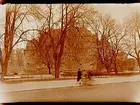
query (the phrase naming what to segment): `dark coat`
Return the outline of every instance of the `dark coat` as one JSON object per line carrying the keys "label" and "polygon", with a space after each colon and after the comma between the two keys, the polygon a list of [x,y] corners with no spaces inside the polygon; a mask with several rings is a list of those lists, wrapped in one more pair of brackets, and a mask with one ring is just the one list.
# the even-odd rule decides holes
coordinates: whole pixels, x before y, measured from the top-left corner
{"label": "dark coat", "polygon": [[79,70],[78,69],[77,76],[77,80],[78,82],[81,78],[82,80],[82,72]]}

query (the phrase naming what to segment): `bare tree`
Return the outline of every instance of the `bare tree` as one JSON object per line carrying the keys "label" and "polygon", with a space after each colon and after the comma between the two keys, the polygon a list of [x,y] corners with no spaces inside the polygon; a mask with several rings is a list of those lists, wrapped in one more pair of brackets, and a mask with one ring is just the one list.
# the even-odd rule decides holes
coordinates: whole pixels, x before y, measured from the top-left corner
{"label": "bare tree", "polygon": [[52,30],[53,28],[57,22],[53,22],[53,8],[52,4],[45,4],[47,5],[42,5],[44,6],[43,9],[42,9],[40,5],[33,5],[33,8],[34,12],[30,11],[33,16],[34,16],[40,20],[39,22],[40,26],[39,27],[37,27],[41,29],[39,35],[38,33],[38,38],[34,39],[34,41],[28,41],[32,43],[32,50],[35,50],[31,52],[34,53],[35,51],[37,57],[35,59],[36,61],[40,61],[43,64],[47,65],[49,73],[50,74],[51,74],[51,70],[53,63],[52,59],[53,55],[52,48],[52,40],[55,40],[53,39]]}
{"label": "bare tree", "polygon": [[24,63],[23,65],[24,59],[24,54],[23,49],[16,49],[16,56],[17,62],[19,67],[23,67]]}
{"label": "bare tree", "polygon": [[25,23],[23,26],[23,22],[24,22],[26,18],[28,20],[27,16],[29,16],[27,9],[26,11],[27,5],[15,4],[16,5],[10,4],[8,5],[7,5],[6,9],[6,13],[5,28],[5,32],[3,38],[4,36],[4,52],[2,62],[2,71],[3,75],[6,75],[7,73],[7,69],[10,56],[14,47],[20,42],[21,42],[22,37],[28,32],[31,31],[35,30],[33,29],[28,29],[24,30],[24,27]]}
{"label": "bare tree", "polygon": [[113,29],[112,27],[113,33],[108,39],[108,40],[110,43],[112,47],[113,61],[114,68],[113,66],[113,68],[116,74],[118,71],[118,66],[117,68],[118,64],[118,59],[120,59],[118,55],[120,54],[118,53],[123,51],[122,46],[122,44],[123,40],[127,33],[127,26],[124,26],[116,24],[117,25],[114,25]]}
{"label": "bare tree", "polygon": [[[48,15],[45,17],[44,17],[47,22],[47,27],[43,27],[42,31],[43,31],[45,36],[49,37],[50,42],[51,44],[49,49],[52,49],[53,55],[54,64],[55,72],[55,77],[58,78],[59,78],[59,71],[63,54],[64,52],[65,41],[67,36],[67,33],[70,28],[71,24],[73,21],[74,19],[75,21],[83,14],[79,14],[79,10],[82,6],[81,4],[75,5],[66,4],[64,5],[65,4],[60,5],[60,11],[61,9],[59,16],[59,18],[57,22],[54,22],[53,18],[54,16],[53,11],[53,7],[50,3],[49,7],[47,4],[47,6],[49,9],[49,15]],[[56,26],[56,24],[59,29],[60,30],[57,30],[56,34],[55,34],[54,30],[55,32],[54,26]],[[48,49],[47,53],[49,51]],[[49,55],[48,53],[47,55]]]}
{"label": "bare tree", "polygon": [[59,39],[55,45],[53,43],[53,54],[55,66],[55,74],[56,78],[59,78],[59,72],[61,61],[62,55],[63,57],[64,50],[64,46],[66,39],[67,33],[68,35],[67,31],[68,32],[70,28],[69,28],[71,25],[71,21],[73,25],[73,20],[76,21],[79,17],[80,19],[80,15],[83,15],[81,14],[79,15],[78,12],[81,6],[82,6],[81,4],[77,5],[72,5],[64,4],[66,5],[61,5],[61,23],[60,27],[61,26]]}
{"label": "bare tree", "polygon": [[48,38],[47,38],[43,35],[42,37],[41,34],[38,40],[36,39],[34,39],[28,42],[30,43],[32,47],[30,48],[33,50],[30,51],[30,55],[34,61],[36,61],[35,65],[36,64],[39,65],[39,63],[41,67],[41,64],[47,65],[49,73],[50,75],[52,73],[51,70],[53,64],[52,57],[52,49],[49,41]]}
{"label": "bare tree", "polygon": [[[90,13],[89,18],[88,15],[86,20],[87,24],[90,28],[97,36],[97,46],[95,47],[97,50],[98,54],[98,58],[97,58],[100,62],[100,63],[104,65],[108,73],[110,73],[110,70],[113,68],[117,74],[116,61],[116,60],[119,48],[120,42],[120,41],[123,37],[124,36],[123,34],[121,38],[120,35],[121,37],[121,32],[119,28],[116,23],[115,19],[114,19],[109,15],[107,14],[103,15],[97,12],[92,12],[94,13]],[[114,68],[113,66],[114,64]]]}
{"label": "bare tree", "polygon": [[95,57],[93,53],[97,52],[95,51],[91,48],[95,45],[93,45],[93,41],[97,40],[96,39],[96,36],[91,33],[86,27],[82,26],[81,27],[78,23],[77,27],[70,27],[72,28],[68,31],[67,35],[68,34],[66,39],[64,55],[63,58],[64,58],[64,62],[68,67],[69,69],[73,69],[77,68],[76,69],[80,67],[80,63],[81,64],[83,68],[80,69],[82,69],[86,68],[87,69],[91,69],[91,66],[93,62],[92,61]]}
{"label": "bare tree", "polygon": [[124,49],[127,53],[127,54],[136,59],[137,63],[139,67],[139,71],[140,69],[140,46],[139,48],[140,40],[140,36],[139,38],[140,34],[139,36],[140,26],[139,28],[140,20],[139,22],[140,18],[140,14],[137,12],[133,13],[129,18],[127,18],[125,25],[126,23],[129,27],[127,35],[124,40],[125,40],[123,44],[125,49]]}
{"label": "bare tree", "polygon": [[123,45],[124,45],[124,49],[127,53],[128,55],[136,59],[137,63],[139,67],[139,71],[140,69],[140,45],[139,47],[140,43],[140,13],[136,12],[134,13],[129,17],[128,16],[127,20],[123,23],[126,24],[129,26],[127,36],[125,37]]}

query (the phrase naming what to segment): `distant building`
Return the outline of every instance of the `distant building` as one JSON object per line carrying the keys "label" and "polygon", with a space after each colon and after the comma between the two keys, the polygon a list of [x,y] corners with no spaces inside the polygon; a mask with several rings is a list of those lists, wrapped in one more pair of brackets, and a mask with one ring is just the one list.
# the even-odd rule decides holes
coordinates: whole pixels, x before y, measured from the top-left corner
{"label": "distant building", "polygon": [[136,70],[136,67],[137,63],[135,59],[133,58],[129,58],[125,60],[124,63],[124,68],[127,70],[132,71]]}
{"label": "distant building", "polygon": [[[81,63],[83,67],[83,69],[88,70],[96,70],[97,60],[96,59],[97,52],[95,46],[96,48],[96,35],[93,35],[89,30],[84,27],[70,27],[70,28],[67,32],[67,37],[65,41],[65,45],[64,52],[62,59],[62,68],[60,68],[64,70],[71,69],[76,70],[79,68],[79,64]],[[25,67],[28,67],[29,65],[33,67],[37,67],[36,63],[35,65],[35,60],[37,59],[32,59],[31,55],[35,57],[36,56],[37,58],[37,55],[33,46],[33,42],[36,43],[40,42],[38,43],[41,45],[45,45],[40,47],[46,50],[50,45],[47,43],[51,40],[47,34],[48,33],[44,34],[43,32],[40,32],[40,37],[39,35],[37,39],[32,39],[31,42],[28,43],[26,49],[24,53],[25,57],[24,63]],[[57,39],[59,39],[59,35],[61,30],[59,29],[51,29],[50,31],[54,39],[54,43],[57,43]],[[77,45],[79,48],[76,48]],[[78,46],[78,44],[79,44],[81,45]],[[45,43],[47,44],[42,44]],[[79,49],[79,51],[77,50]],[[37,41],[39,42],[36,42]],[[33,53],[34,52],[36,53]]]}
{"label": "distant building", "polygon": [[66,54],[64,59],[65,63],[65,67],[63,68],[68,69],[66,68],[73,69],[77,69],[79,68],[79,64],[82,64],[82,69],[89,70],[87,69],[92,70],[96,68],[96,59],[95,61],[97,53],[96,48],[97,44],[96,46],[96,35],[92,34],[87,28],[83,27],[71,27],[71,29],[68,33],[68,39],[66,39],[66,41],[65,46],[66,44],[65,50],[64,50]]}
{"label": "distant building", "polygon": [[128,57],[126,53],[122,51],[120,51],[118,52],[117,61],[117,66],[118,72],[123,72],[126,68],[127,70],[127,65],[124,63],[127,61]]}
{"label": "distant building", "polygon": [[8,75],[12,75],[16,73],[17,75],[24,67],[23,62],[24,64],[24,54],[23,56],[24,52],[23,54],[24,49],[20,48],[17,49],[14,49],[11,54],[10,57],[8,64],[8,68],[7,73]]}
{"label": "distant building", "polygon": [[35,50],[34,44],[37,44],[36,39],[31,39],[33,40],[29,40],[31,41],[27,43],[26,49],[24,49],[24,67],[27,67],[34,66],[36,62],[35,60],[37,60],[33,57],[37,57],[36,52],[36,48]]}

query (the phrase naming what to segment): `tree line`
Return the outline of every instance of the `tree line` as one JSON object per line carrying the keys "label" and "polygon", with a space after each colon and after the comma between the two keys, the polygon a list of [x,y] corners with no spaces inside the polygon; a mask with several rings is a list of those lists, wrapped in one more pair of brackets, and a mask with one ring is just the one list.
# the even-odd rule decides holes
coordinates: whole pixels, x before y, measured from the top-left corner
{"label": "tree line", "polygon": [[[70,58],[76,62],[81,63],[88,63],[86,62],[82,62],[83,56],[88,59],[85,60],[93,63],[95,59],[93,59],[95,55],[98,61],[106,68],[107,73],[111,73],[110,72],[113,67],[114,72],[118,74],[117,65],[117,61],[119,52],[123,51],[128,55],[136,59],[138,65],[140,70],[140,13],[136,12],[127,17],[122,23],[117,22],[112,16],[107,14],[103,15],[93,7],[91,7],[86,4],[41,4],[43,5],[35,4],[26,5],[22,4],[7,4],[6,8],[5,31],[6,32],[1,35],[1,39],[3,42],[2,50],[3,48],[4,52],[2,55],[2,63],[1,61],[2,69],[2,75],[7,75],[7,69],[10,57],[15,46],[19,43],[32,43],[34,50],[38,57],[37,61],[46,64],[50,74],[52,65],[55,71],[55,78],[59,78],[59,74],[61,66],[63,63],[64,59]],[[88,38],[84,36],[86,34],[93,34],[97,37],[88,45],[89,40],[93,37]],[[87,33],[87,30],[83,30],[86,28],[91,31]],[[33,23],[34,27],[30,27]],[[88,46],[87,50],[84,49]],[[29,39],[34,39],[32,41]],[[89,55],[86,53],[90,53]]]}

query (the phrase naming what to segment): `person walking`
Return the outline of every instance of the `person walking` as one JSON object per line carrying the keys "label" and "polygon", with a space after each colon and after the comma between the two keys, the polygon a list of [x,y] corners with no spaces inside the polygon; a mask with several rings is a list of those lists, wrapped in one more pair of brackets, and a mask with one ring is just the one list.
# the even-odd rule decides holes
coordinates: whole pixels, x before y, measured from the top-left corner
{"label": "person walking", "polygon": [[78,69],[77,76],[77,81],[80,85],[82,81],[81,82],[82,77],[82,73],[80,69]]}

